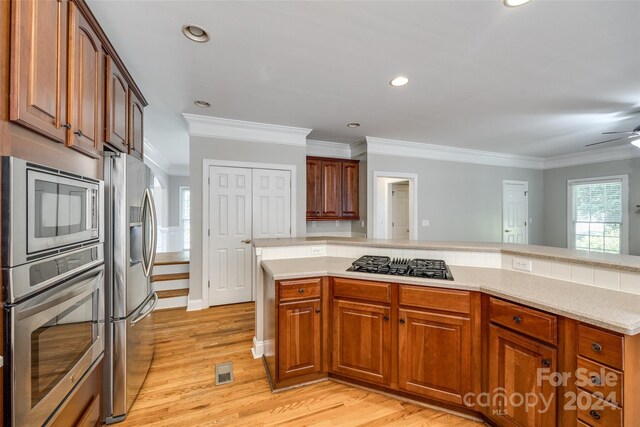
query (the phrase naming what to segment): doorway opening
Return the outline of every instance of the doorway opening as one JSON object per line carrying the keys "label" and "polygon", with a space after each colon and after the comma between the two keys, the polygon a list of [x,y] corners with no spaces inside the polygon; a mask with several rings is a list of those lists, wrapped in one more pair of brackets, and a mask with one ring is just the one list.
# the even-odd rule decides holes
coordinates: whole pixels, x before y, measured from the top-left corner
{"label": "doorway opening", "polygon": [[503,234],[502,242],[509,243],[528,244],[528,230],[529,226],[528,209],[528,181],[517,181],[503,180],[502,215],[503,229],[502,236]]}
{"label": "doorway opening", "polygon": [[374,171],[373,206],[373,227],[372,234],[374,238],[405,240],[418,240],[418,230],[417,223],[418,219],[417,208],[418,204],[417,191],[417,175],[403,173]]}

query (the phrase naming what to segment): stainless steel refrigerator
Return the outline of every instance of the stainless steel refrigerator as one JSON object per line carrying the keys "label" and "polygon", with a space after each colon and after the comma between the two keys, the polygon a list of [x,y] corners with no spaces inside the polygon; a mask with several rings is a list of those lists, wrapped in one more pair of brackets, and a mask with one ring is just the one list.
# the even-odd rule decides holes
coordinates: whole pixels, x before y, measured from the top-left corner
{"label": "stainless steel refrigerator", "polygon": [[143,162],[126,154],[106,153],[104,163],[106,225],[105,240],[105,277],[106,317],[108,324],[106,330],[104,395],[105,422],[109,424],[121,421],[126,417],[143,384],[151,364],[155,348],[152,312],[157,303],[157,296],[153,290],[150,278],[155,257],[157,233],[156,215],[152,192],[153,173]]}

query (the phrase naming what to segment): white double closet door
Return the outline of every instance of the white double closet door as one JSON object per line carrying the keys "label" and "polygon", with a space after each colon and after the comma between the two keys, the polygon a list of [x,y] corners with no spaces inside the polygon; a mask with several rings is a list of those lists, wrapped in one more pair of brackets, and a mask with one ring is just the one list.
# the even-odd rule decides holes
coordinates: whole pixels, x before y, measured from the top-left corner
{"label": "white double closet door", "polygon": [[209,175],[209,216],[208,221],[209,259],[204,261],[209,263],[209,305],[213,306],[252,301],[252,256],[251,243],[254,238],[282,238],[291,236],[291,171],[285,170],[210,166]]}

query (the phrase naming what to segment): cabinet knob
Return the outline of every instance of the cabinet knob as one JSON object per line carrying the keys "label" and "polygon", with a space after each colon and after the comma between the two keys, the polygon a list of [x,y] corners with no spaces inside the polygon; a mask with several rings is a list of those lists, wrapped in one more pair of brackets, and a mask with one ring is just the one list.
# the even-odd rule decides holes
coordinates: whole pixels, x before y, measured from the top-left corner
{"label": "cabinet knob", "polygon": [[551,365],[551,361],[548,359],[542,359],[541,363],[543,367],[550,367]]}
{"label": "cabinet knob", "polygon": [[64,125],[61,126],[67,129],[71,129],[71,127],[72,127],[70,123],[68,123]]}
{"label": "cabinet knob", "polygon": [[595,410],[591,410],[589,413],[591,417],[592,417],[597,420],[600,420],[601,418],[601,416],[599,412]]}
{"label": "cabinet knob", "polygon": [[389,316],[385,315],[384,317],[383,315],[383,320],[385,321],[389,321]]}
{"label": "cabinet knob", "polygon": [[400,324],[405,324],[406,322],[406,320],[405,319],[401,319],[399,320]]}
{"label": "cabinet knob", "polygon": [[592,347],[593,351],[595,351],[597,353],[601,353],[603,349],[601,345],[598,343],[593,343],[591,347]]}
{"label": "cabinet knob", "polygon": [[321,311],[321,309],[320,308],[316,308],[315,311],[315,313],[320,313]]}
{"label": "cabinet knob", "polygon": [[590,380],[592,384],[592,385],[597,386],[601,386],[602,384],[602,382],[600,377],[593,375],[595,376],[591,376]]}
{"label": "cabinet knob", "polygon": [[522,323],[522,319],[521,317],[516,315],[516,316],[513,317],[513,319],[514,323],[518,324]]}
{"label": "cabinet knob", "polygon": [[305,291],[305,289],[303,288],[301,288],[297,291],[301,294],[303,294]]}
{"label": "cabinet knob", "polygon": [[80,137],[84,136],[83,135],[82,131],[80,130],[76,131],[75,130],[74,134]]}

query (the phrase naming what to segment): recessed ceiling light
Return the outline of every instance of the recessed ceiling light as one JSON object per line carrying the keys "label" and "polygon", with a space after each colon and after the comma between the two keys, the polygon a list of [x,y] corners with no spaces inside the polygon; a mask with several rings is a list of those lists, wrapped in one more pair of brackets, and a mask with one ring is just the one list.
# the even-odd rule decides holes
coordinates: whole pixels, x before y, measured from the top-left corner
{"label": "recessed ceiling light", "polygon": [[193,24],[183,25],[182,30],[183,34],[189,39],[193,41],[201,43],[207,42],[211,39],[208,33],[204,28]]}
{"label": "recessed ceiling light", "polygon": [[194,103],[197,106],[203,108],[208,108],[212,105],[208,102],[203,100],[195,100]]}
{"label": "recessed ceiling light", "polygon": [[531,0],[503,0],[505,6],[510,7],[517,7],[525,4],[529,2]]}
{"label": "recessed ceiling light", "polygon": [[350,123],[349,124],[348,122],[347,127],[351,128],[355,128],[360,127],[360,123],[354,122]]}
{"label": "recessed ceiling light", "polygon": [[390,84],[395,87],[398,87],[406,85],[409,81],[408,78],[407,78],[403,76],[398,76],[390,81]]}

